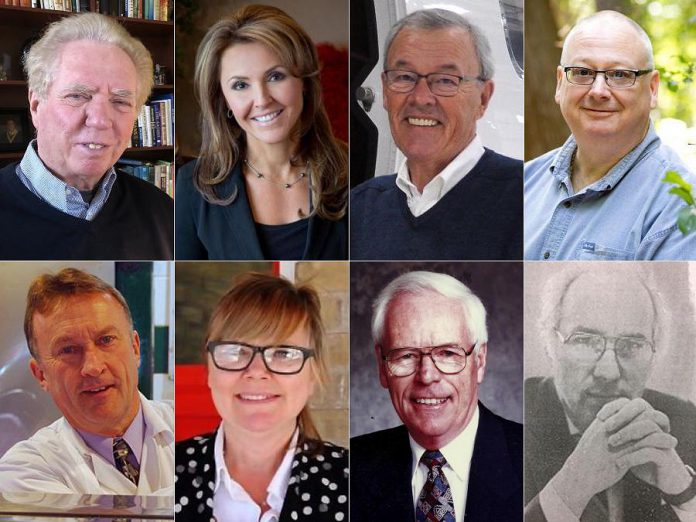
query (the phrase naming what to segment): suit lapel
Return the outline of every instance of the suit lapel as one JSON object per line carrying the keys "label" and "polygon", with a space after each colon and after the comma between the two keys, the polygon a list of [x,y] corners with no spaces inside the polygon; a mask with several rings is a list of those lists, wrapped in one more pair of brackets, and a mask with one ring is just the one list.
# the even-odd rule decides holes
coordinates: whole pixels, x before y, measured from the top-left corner
{"label": "suit lapel", "polygon": [[220,190],[226,197],[236,189],[237,197],[232,203],[223,207],[224,223],[226,227],[224,233],[229,235],[235,239],[225,246],[225,252],[228,257],[239,259],[260,259],[264,258],[257,235],[241,169],[238,163],[234,168],[231,174],[223,184]]}
{"label": "suit lapel", "polygon": [[521,481],[516,470],[511,462],[511,456],[505,451],[500,451],[508,446],[504,431],[498,423],[492,413],[479,402],[480,419],[475,441],[469,476],[465,514],[465,520],[483,521],[489,520],[491,508],[499,504],[503,504],[521,488]]}

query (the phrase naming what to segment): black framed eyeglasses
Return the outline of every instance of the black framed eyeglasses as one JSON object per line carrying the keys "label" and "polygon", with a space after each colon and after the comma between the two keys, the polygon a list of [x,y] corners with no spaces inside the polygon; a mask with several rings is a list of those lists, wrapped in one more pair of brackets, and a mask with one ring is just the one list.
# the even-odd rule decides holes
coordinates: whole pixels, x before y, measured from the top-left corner
{"label": "black framed eyeglasses", "polygon": [[404,348],[394,349],[382,355],[382,359],[385,361],[390,374],[396,377],[405,377],[414,374],[419,368],[424,357],[430,357],[437,369],[444,374],[455,374],[459,373],[465,369],[467,358],[473,351],[476,345],[475,343],[467,350],[457,345],[446,345],[433,347],[429,349],[419,348]]}
{"label": "black framed eyeglasses", "polygon": [[412,71],[402,70],[385,70],[383,74],[388,88],[395,92],[404,93],[408,93],[414,90],[420,78],[425,78],[428,86],[430,90],[434,95],[448,97],[456,95],[462,83],[466,83],[478,81],[483,82],[484,78],[478,77],[461,76],[443,73],[431,73],[424,75]]}
{"label": "black framed eyeglasses", "polygon": [[242,371],[249,367],[257,353],[259,353],[268,371],[273,373],[285,375],[296,374],[302,370],[307,359],[315,355],[314,350],[308,348],[290,345],[257,346],[238,341],[209,341],[207,345],[207,351],[211,354],[214,364],[218,369],[226,371]]}
{"label": "black framed eyeglasses", "polygon": [[556,327],[554,330],[562,343],[567,347],[566,356],[578,362],[585,363],[594,363],[600,360],[608,349],[609,341],[613,341],[613,350],[617,359],[624,364],[632,364],[649,361],[655,351],[654,343],[643,337],[623,336],[613,337],[590,332],[576,331],[565,337]]}
{"label": "black framed eyeglasses", "polygon": [[568,81],[573,84],[578,85],[588,86],[593,84],[598,74],[604,75],[607,86],[618,89],[631,87],[635,84],[637,77],[650,73],[653,69],[638,70],[622,69],[596,70],[584,67],[574,66],[562,66]]}

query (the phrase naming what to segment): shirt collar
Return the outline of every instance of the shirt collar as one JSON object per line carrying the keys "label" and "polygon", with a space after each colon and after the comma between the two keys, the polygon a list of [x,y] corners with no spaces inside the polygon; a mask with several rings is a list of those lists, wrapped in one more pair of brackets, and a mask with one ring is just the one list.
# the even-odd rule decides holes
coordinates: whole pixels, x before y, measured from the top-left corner
{"label": "shirt collar", "polygon": [[[652,121],[650,119],[648,131],[642,141],[615,165],[600,179],[588,186],[584,190],[598,192],[612,190],[616,185],[628,172],[648,148],[653,148],[661,141],[655,131]],[[571,171],[571,164],[577,148],[575,137],[571,134],[564,144],[558,151],[549,167],[551,172],[556,179],[567,187],[569,194],[573,193],[570,177]]]}
{"label": "shirt collar", "polygon": [[[479,422],[479,409],[477,404],[475,410],[466,428],[451,441],[446,445],[439,449],[447,462],[446,466],[450,466],[461,482],[468,478],[475,440]],[[421,458],[426,449],[419,445],[409,434],[409,439],[412,455],[412,477],[415,474]]]}
{"label": "shirt collar", "polygon": [[22,181],[36,195],[57,209],[72,216],[90,220],[94,218],[106,201],[115,182],[117,174],[113,166],[107,171],[98,184],[97,190],[92,200],[89,204],[84,201],[79,191],[51,173],[40,158],[36,150],[37,142],[35,138],[29,144],[19,166],[20,170],[23,175]]}
{"label": "shirt collar", "polygon": [[[137,414],[122,437],[128,444],[136,457],[137,461],[141,462],[143,443],[143,437],[145,430],[145,423],[141,405],[139,404]],[[110,437],[106,437],[85,431],[76,429],[86,444],[114,466],[115,464],[113,453],[113,444],[114,438]]]}
{"label": "shirt collar", "polygon": [[[267,489],[267,504],[279,517],[285,497],[292,470],[292,464],[296,449],[299,434],[299,430],[295,429],[288,448]],[[215,476],[215,482],[214,491],[217,492],[220,487],[226,488],[232,499],[236,501],[244,501],[253,502],[248,493],[230,476],[225,463],[224,456],[224,423],[221,423],[216,435],[214,444]]]}
{"label": "shirt collar", "polygon": [[[479,136],[475,135],[471,142],[439,173],[425,186],[423,192],[427,190],[437,190],[435,197],[438,199],[453,187],[470,172],[479,160],[485,151]],[[421,195],[416,186],[411,182],[406,158],[401,164],[397,172],[396,183],[397,187],[401,190],[409,197],[415,197]]]}

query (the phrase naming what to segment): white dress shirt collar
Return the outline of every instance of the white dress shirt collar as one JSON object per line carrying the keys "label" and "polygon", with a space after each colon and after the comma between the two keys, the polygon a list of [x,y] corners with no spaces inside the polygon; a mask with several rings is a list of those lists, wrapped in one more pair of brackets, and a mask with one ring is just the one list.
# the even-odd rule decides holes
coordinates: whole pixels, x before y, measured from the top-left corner
{"label": "white dress shirt collar", "polygon": [[406,195],[409,208],[412,214],[417,217],[421,215],[431,208],[467,175],[479,161],[485,151],[479,136],[475,135],[469,145],[464,149],[439,173],[425,186],[422,193],[418,189],[411,181],[406,158],[401,164],[396,177],[396,185]]}
{"label": "white dress shirt collar", "polygon": [[[463,431],[454,438],[450,443],[439,449],[447,462],[443,468],[452,492],[456,522],[463,522],[465,509],[469,474],[474,445],[479,422],[479,410],[478,404],[468,424]],[[409,435],[412,457],[412,492],[415,509],[418,498],[427,478],[427,467],[419,462],[426,449],[421,446]]]}
{"label": "white dress shirt collar", "polygon": [[266,502],[270,508],[261,515],[261,509],[240,484],[229,475],[224,458],[224,428],[222,422],[215,439],[214,450],[215,470],[214,505],[213,509],[215,517],[219,520],[235,520],[235,522],[277,522],[279,519],[291,474],[293,460],[300,431],[296,429],[291,439],[291,443],[282,460],[267,489],[267,495]]}

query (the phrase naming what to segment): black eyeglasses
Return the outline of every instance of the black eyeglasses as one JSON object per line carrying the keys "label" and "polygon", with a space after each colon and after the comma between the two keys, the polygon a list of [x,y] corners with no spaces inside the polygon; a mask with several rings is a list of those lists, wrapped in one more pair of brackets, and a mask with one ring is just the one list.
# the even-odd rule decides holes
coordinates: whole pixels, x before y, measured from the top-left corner
{"label": "black eyeglasses", "polygon": [[431,73],[424,75],[412,71],[402,70],[385,70],[384,75],[387,86],[390,90],[401,93],[408,93],[414,90],[420,78],[425,78],[430,91],[435,95],[448,97],[456,95],[459,90],[461,83],[465,83],[479,81],[484,82],[484,78],[463,76],[441,73]]}
{"label": "black eyeglasses", "polygon": [[613,340],[613,350],[617,359],[623,364],[632,364],[648,361],[655,351],[654,344],[644,337],[633,337],[627,336],[611,337],[598,334],[579,331],[564,337],[558,329],[554,329],[560,340],[567,347],[566,356],[580,363],[594,363],[600,360],[608,348],[609,341]]}
{"label": "black eyeglasses", "polygon": [[567,79],[571,84],[588,86],[593,84],[598,74],[604,74],[607,86],[614,88],[628,88],[635,84],[637,77],[650,73],[652,69],[641,70],[621,69],[595,70],[583,67],[573,66],[564,66],[563,69]]}
{"label": "black eyeglasses", "polygon": [[288,345],[257,346],[238,341],[212,341],[207,343],[207,351],[211,354],[214,364],[218,369],[226,371],[242,371],[250,366],[256,354],[260,353],[263,361],[268,371],[273,373],[286,375],[299,373],[303,368],[307,359],[314,356],[314,350],[308,348]]}
{"label": "black eyeglasses", "polygon": [[477,344],[473,344],[468,351],[461,347],[456,345],[446,345],[434,347],[429,350],[418,348],[403,348],[391,350],[381,357],[386,363],[388,370],[393,376],[402,377],[410,376],[416,372],[422,362],[423,357],[430,357],[436,367],[441,373],[448,374],[457,374],[464,370],[467,358],[473,351]]}

